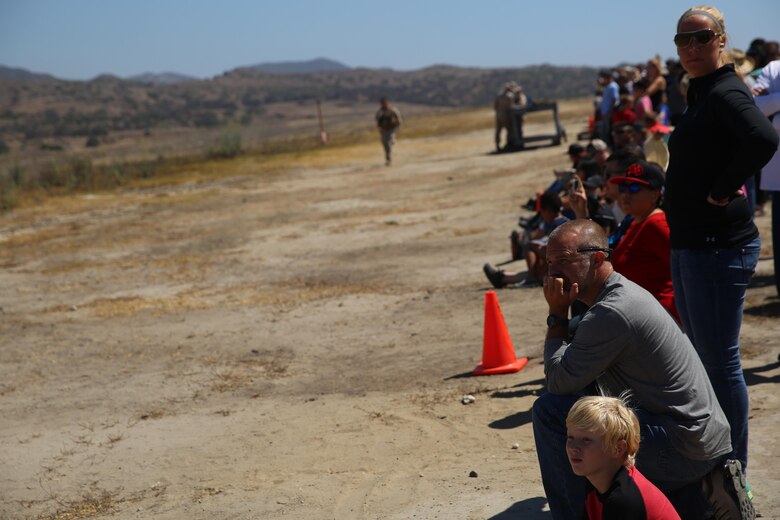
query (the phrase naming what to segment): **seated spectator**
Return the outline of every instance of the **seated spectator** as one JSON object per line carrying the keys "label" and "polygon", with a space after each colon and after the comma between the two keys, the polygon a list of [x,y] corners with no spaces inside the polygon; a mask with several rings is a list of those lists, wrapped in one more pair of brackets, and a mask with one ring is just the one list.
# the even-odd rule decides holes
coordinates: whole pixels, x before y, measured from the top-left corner
{"label": "seated spectator", "polygon": [[617,184],[611,183],[611,178],[624,175],[625,172],[629,165],[639,160],[643,160],[644,156],[642,150],[635,145],[632,145],[616,151],[608,158],[604,169],[605,187],[604,195],[606,204],[610,209],[618,225],[616,231],[609,235],[609,244],[610,248],[614,248],[622,237],[633,219],[630,215],[626,215],[620,206],[620,196]]}
{"label": "seated spectator", "polygon": [[555,179],[545,191],[550,191],[555,193],[559,193],[565,189],[564,183],[575,171],[575,169],[581,160],[587,159],[589,157],[589,153],[585,147],[578,143],[574,143],[569,146],[567,153],[572,163],[572,168],[560,170],[555,168],[553,171]]}
{"label": "seated spectator", "polygon": [[647,137],[647,130],[644,124],[644,120],[638,121],[633,124],[634,135],[633,138],[633,142],[641,147],[643,146],[646,141]]}
{"label": "seated spectator", "polygon": [[599,175],[602,171],[600,166],[596,159],[588,158],[579,162],[575,169],[575,174],[582,181],[586,180],[586,179],[595,175]]}
{"label": "seated spectator", "polygon": [[632,123],[635,121],[634,104],[634,99],[631,95],[625,94],[620,96],[618,104],[612,114],[612,123],[613,127],[617,124],[625,122]]}
{"label": "seated spectator", "polygon": [[659,122],[657,114],[650,112],[645,115],[645,125],[648,136],[643,145],[645,156],[648,161],[658,163],[665,171],[668,166],[669,160],[669,152],[667,142],[671,129],[667,126]]}
{"label": "seated spectator", "polygon": [[613,126],[612,134],[614,150],[619,150],[634,142],[635,135],[633,124],[625,121]]}
{"label": "seated spectator", "polygon": [[603,168],[605,162],[610,153],[609,147],[605,141],[601,139],[594,139],[587,145],[586,149],[588,158],[595,160],[599,167],[599,168]]}
{"label": "seated spectator", "polygon": [[589,485],[586,490],[586,516],[588,520],[617,519],[681,520],[679,516],[665,495],[642,475],[635,466],[635,462],[640,443],[640,424],[636,415],[620,398],[599,396],[586,396],[578,400],[570,410],[566,419],[567,435],[566,450],[572,470],[576,475],[587,477]]}
{"label": "seated spectator", "polygon": [[483,266],[483,270],[487,278],[496,289],[519,283],[521,287],[532,287],[539,286],[541,278],[545,272],[545,265],[547,237],[554,229],[569,219],[561,215],[561,201],[557,194],[550,192],[545,192],[539,197],[540,207],[540,222],[538,228],[532,230],[523,242],[522,252],[527,264],[527,275],[523,277],[522,273],[506,273],[502,270],[497,269],[488,263]]}
{"label": "seated spectator", "polygon": [[617,229],[617,223],[611,210],[608,206],[604,197],[604,193],[603,178],[599,175],[594,175],[585,179],[580,186],[573,187],[563,199],[564,208],[570,208],[575,218],[579,219],[584,218],[590,219],[599,224],[607,235],[614,233]]}
{"label": "seated spectator", "polygon": [[669,230],[665,214],[660,208],[665,177],[660,167],[645,161],[638,161],[628,166],[622,176],[613,176],[609,182],[620,189],[620,208],[633,218],[624,235],[613,249],[612,264],[615,270],[645,289],[652,294],[679,324],[680,320],[675,304],[671,277],[670,262],[671,255],[670,248]]}
{"label": "seated spectator", "polygon": [[579,161],[587,157],[587,151],[585,147],[578,143],[572,143],[568,148],[567,153],[572,163],[572,168],[576,168]]}

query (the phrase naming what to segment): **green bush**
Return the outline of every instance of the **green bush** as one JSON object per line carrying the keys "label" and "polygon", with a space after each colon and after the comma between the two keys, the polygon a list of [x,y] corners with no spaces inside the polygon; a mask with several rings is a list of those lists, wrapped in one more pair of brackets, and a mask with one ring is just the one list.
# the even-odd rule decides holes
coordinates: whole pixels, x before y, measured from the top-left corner
{"label": "green bush", "polygon": [[91,189],[95,187],[96,176],[95,176],[91,159],[89,157],[77,155],[70,158],[68,166],[69,166],[71,178],[71,183],[70,188],[75,189]]}
{"label": "green bush", "polygon": [[66,190],[81,189],[91,189],[95,187],[96,178],[91,159],[85,156],[76,155],[68,158],[63,162],[57,161],[53,161],[43,166],[39,172],[38,177],[38,183],[43,189],[61,188]]}
{"label": "green bush", "polygon": [[9,210],[16,206],[17,202],[18,185],[16,178],[18,174],[15,170],[19,170],[19,167],[11,167],[0,172],[0,210]]}
{"label": "green bush", "polygon": [[211,159],[226,159],[235,157],[242,152],[242,139],[240,131],[235,127],[231,125],[225,128],[216,144],[209,149],[206,156]]}

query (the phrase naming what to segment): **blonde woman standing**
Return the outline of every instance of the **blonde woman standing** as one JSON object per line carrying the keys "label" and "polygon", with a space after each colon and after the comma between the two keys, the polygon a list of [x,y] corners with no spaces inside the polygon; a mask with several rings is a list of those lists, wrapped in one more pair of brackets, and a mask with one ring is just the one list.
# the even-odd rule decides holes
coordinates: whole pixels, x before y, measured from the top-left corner
{"label": "blonde woman standing", "polygon": [[717,9],[707,6],[688,9],[679,19],[674,39],[680,61],[690,77],[686,108],[669,140],[670,160],[666,175],[665,208],[670,231],[672,278],[676,303],[683,327],[701,358],[721,406],[729,420],[733,453],[743,472],[747,465],[748,443],[748,394],[741,365],[739,337],[745,292],[757,264],[760,241],[742,185],[768,162],[778,145],[778,136],[768,119],[756,106],[751,94],[728,60],[726,49],[727,39],[725,20]]}

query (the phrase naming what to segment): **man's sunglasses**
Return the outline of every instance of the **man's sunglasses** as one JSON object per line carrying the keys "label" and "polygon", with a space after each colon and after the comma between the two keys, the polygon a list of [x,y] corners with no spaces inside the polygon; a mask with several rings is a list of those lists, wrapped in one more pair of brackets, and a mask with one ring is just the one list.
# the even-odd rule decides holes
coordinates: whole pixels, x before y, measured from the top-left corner
{"label": "man's sunglasses", "polygon": [[613,250],[610,248],[588,247],[583,248],[578,248],[576,253],[602,252],[606,254],[607,259],[609,259]]}
{"label": "man's sunglasses", "polygon": [[674,43],[679,48],[685,48],[690,46],[695,41],[700,47],[709,43],[716,37],[720,35],[709,28],[697,31],[677,33],[674,37]]}
{"label": "man's sunglasses", "polygon": [[629,192],[635,194],[639,192],[644,186],[640,184],[636,183],[624,183],[618,185],[618,189],[620,193],[624,193]]}

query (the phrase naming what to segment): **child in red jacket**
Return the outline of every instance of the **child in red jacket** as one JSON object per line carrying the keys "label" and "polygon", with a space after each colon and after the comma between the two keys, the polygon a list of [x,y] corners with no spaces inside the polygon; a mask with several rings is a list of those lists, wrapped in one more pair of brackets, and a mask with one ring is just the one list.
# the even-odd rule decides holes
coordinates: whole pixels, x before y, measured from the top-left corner
{"label": "child in red jacket", "polygon": [[590,520],[680,520],[679,516],[665,495],[642,475],[634,465],[635,457],[639,447],[640,429],[637,417],[620,399],[610,397],[588,396],[577,401],[567,416],[567,454],[574,473],[587,478],[590,484],[586,500],[586,518]]}

